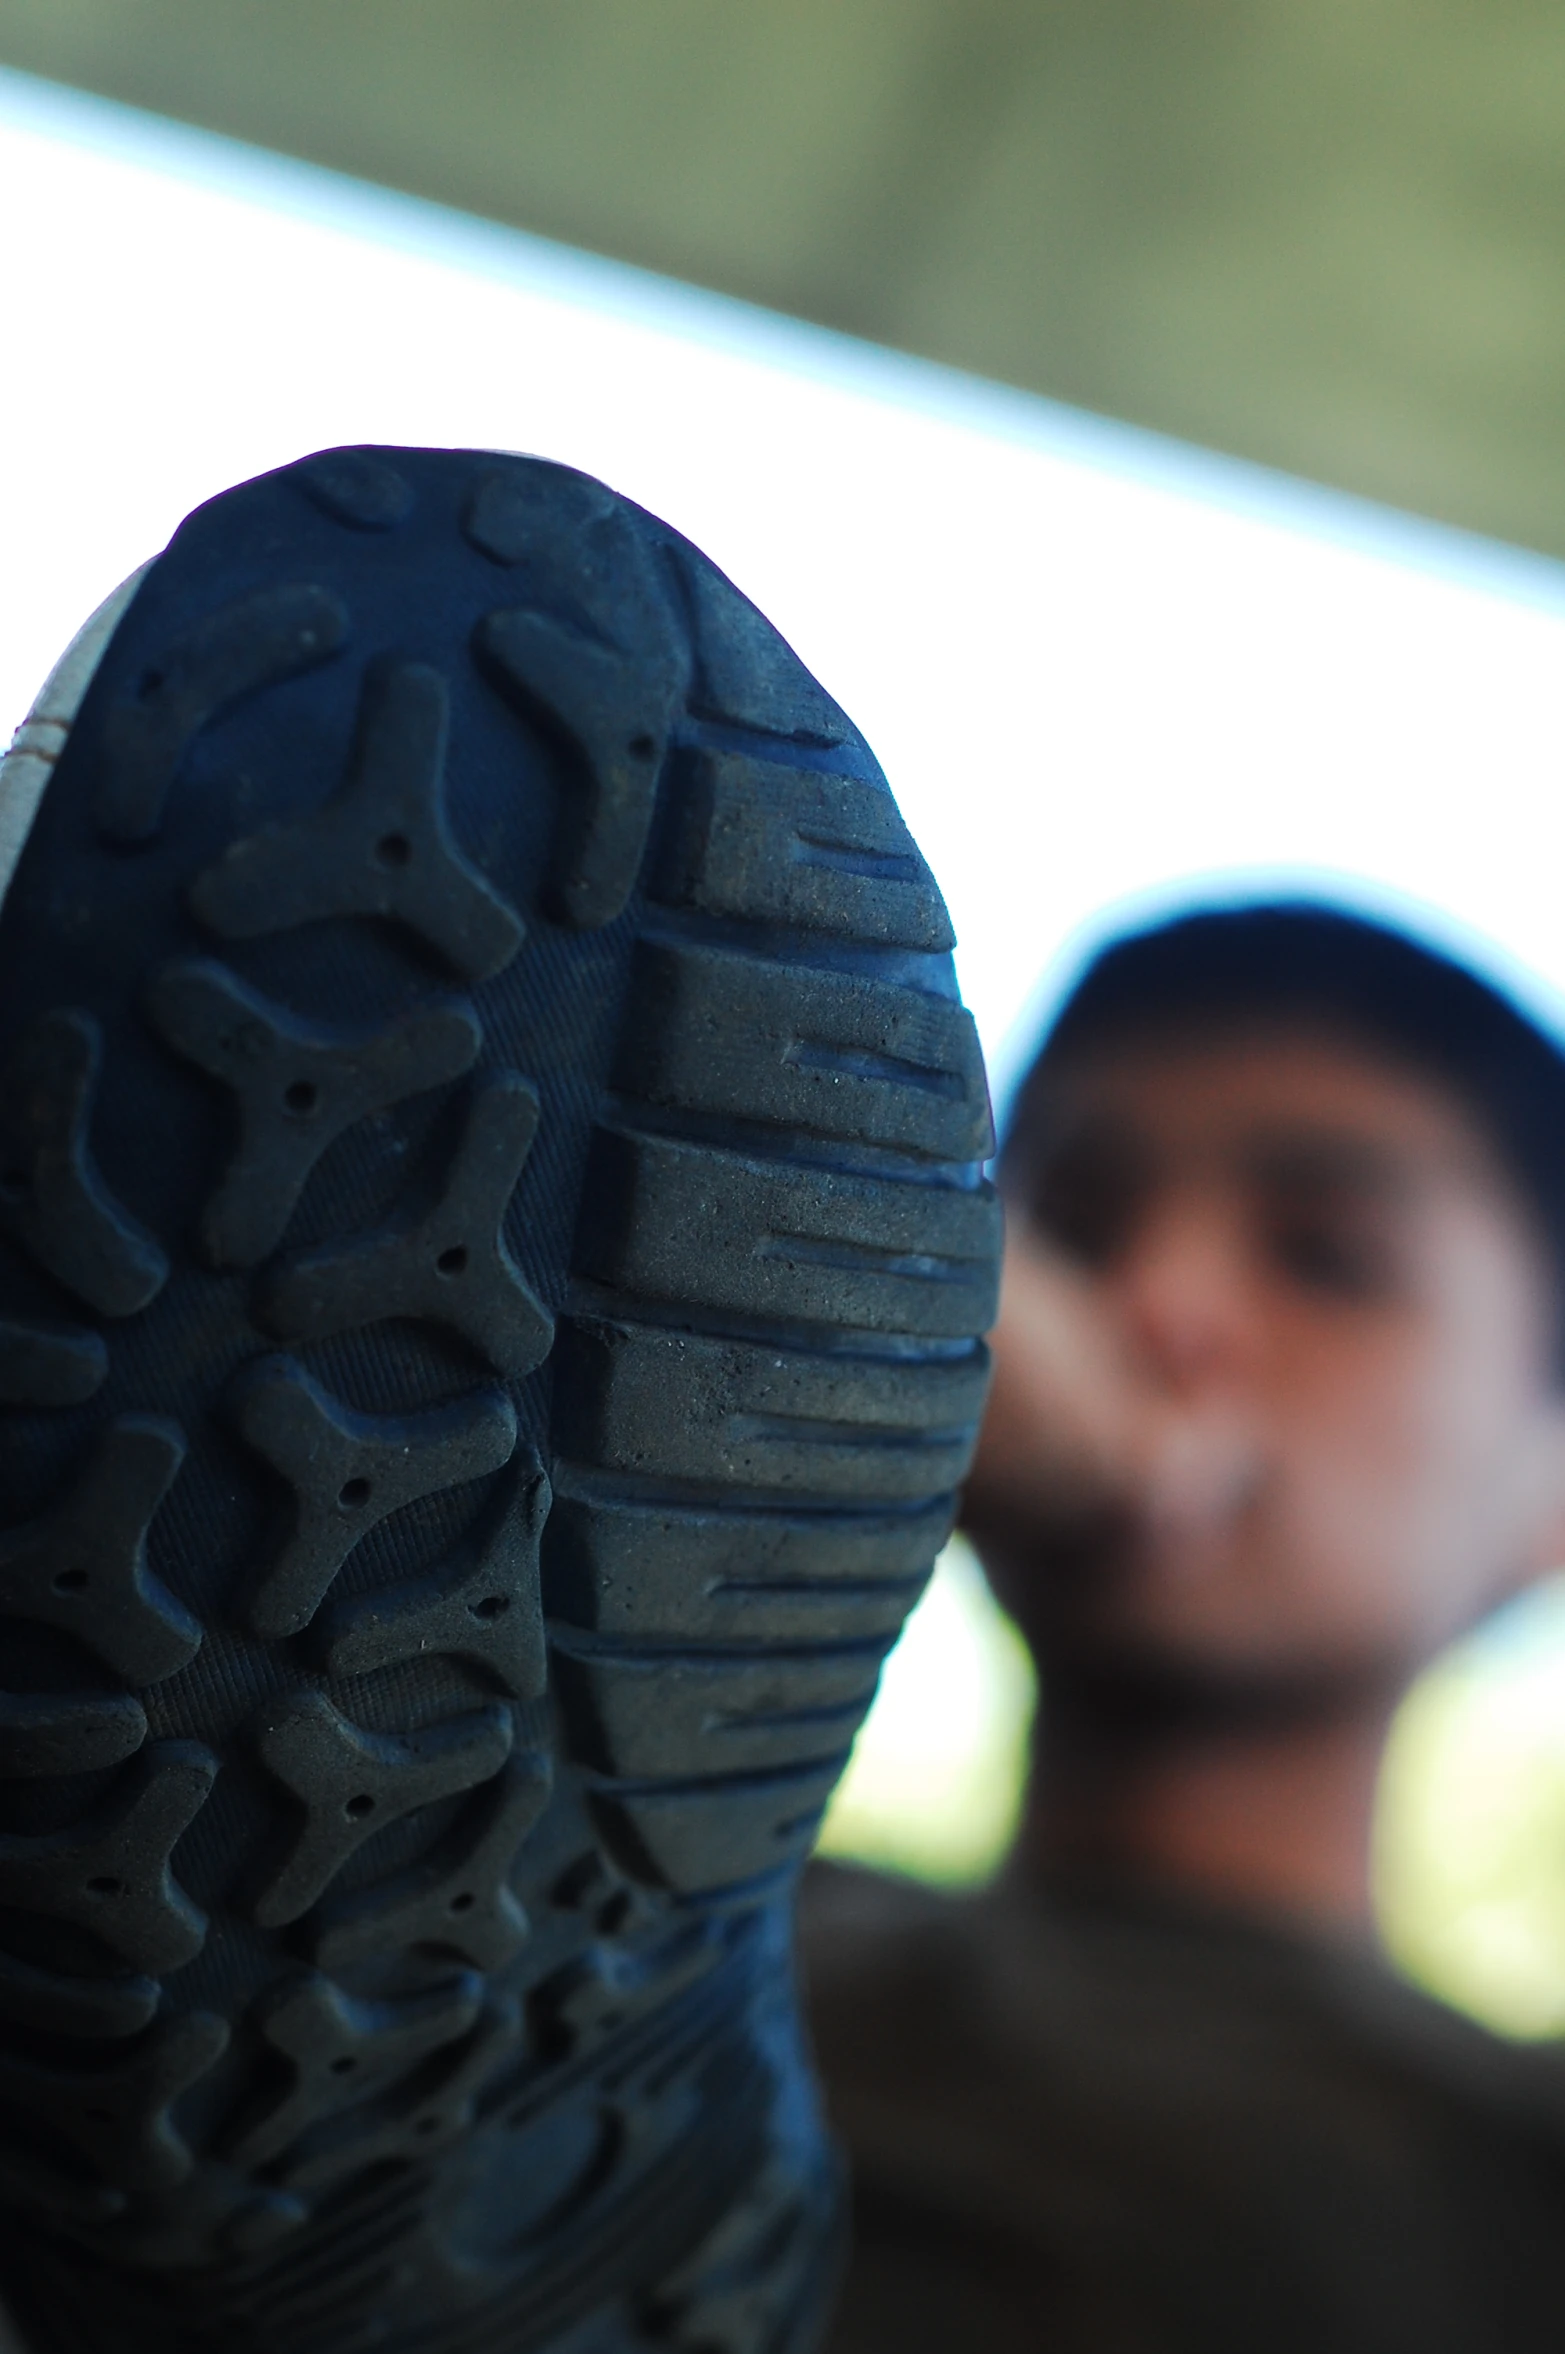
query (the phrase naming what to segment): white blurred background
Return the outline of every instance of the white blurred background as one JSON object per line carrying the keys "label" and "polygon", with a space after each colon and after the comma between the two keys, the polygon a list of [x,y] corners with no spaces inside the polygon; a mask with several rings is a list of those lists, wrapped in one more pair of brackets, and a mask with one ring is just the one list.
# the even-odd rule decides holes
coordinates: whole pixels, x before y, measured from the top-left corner
{"label": "white blurred background", "polygon": [[[1374,509],[453,214],[0,72],[0,726],[11,726],[83,615],[212,491],[316,447],[360,439],[528,449],[596,472],[698,540],[769,614],[868,733],[953,907],[962,978],[1003,1093],[1050,996],[1107,924],[1191,892],[1303,885],[1405,916],[1466,952],[1557,1020],[1565,990],[1558,856],[1565,763],[1565,567]],[[1404,1712],[1387,1780],[1381,1832],[1383,1912],[1393,1951],[1423,1981],[1511,2033],[1565,2033],[1565,1585],[1512,1611],[1431,1675]],[[893,1660],[826,1833],[830,1848],[954,1882],[993,1870],[1014,1816],[1033,1696],[1026,1662],[967,1555],[953,1548]]]}

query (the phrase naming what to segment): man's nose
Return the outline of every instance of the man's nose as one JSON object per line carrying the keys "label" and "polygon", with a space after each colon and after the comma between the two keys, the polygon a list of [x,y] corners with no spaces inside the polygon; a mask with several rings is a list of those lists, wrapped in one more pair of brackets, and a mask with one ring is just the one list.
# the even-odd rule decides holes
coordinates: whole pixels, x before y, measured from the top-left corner
{"label": "man's nose", "polygon": [[1117,1284],[1131,1350],[1156,1381],[1183,1393],[1240,1378],[1254,1359],[1254,1312],[1236,1220],[1228,1206],[1204,1190],[1172,1195],[1150,1207],[1118,1269]]}

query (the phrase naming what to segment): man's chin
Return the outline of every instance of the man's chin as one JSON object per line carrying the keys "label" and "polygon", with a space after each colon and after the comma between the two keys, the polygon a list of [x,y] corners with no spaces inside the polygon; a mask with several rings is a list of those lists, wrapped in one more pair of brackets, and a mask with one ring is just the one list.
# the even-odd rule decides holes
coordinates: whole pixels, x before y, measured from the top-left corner
{"label": "man's chin", "polygon": [[1221,1659],[1168,1641],[1126,1635],[1089,1635],[1079,1627],[1067,1633],[1058,1629],[1035,1640],[1046,1722],[1051,1717],[1059,1731],[1096,1729],[1101,1735],[1124,1742],[1160,1743],[1176,1738],[1252,1737],[1259,1733],[1334,1721],[1357,1712],[1382,1679],[1320,1662]]}
{"label": "man's chin", "polygon": [[[1155,1740],[1176,1732],[1246,1734],[1263,1728],[1340,1718],[1401,1681],[1377,1663],[1350,1664],[1337,1657],[1224,1652],[1217,1637],[1193,1624],[1194,1567],[1126,1512],[1099,1510],[1056,1521],[986,1523],[976,1514],[964,1518],[997,1598],[1017,1623],[1038,1666],[1047,1706],[1056,1712],[1098,1716],[1107,1730]],[[1231,1562],[1219,1574],[1247,1583]],[[1200,1566],[1206,1575],[1214,1571],[1209,1549]]]}

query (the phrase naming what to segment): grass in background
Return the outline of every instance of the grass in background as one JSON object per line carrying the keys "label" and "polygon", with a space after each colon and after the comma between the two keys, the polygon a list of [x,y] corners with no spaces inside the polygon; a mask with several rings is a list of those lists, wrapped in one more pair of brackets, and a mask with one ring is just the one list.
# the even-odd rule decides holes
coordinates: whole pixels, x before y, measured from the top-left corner
{"label": "grass in background", "polygon": [[1553,1579],[1447,1655],[1416,1687],[1398,1718],[1382,1789],[1377,1874],[1383,1927],[1391,1954],[1410,1977],[1502,2033],[1527,2039],[1565,2035],[1565,1582]]}
{"label": "grass in background", "polygon": [[980,1884],[997,1870],[1014,1832],[1024,1783],[1035,1692],[1031,1663],[1022,1640],[993,1600],[970,1547],[955,1538],[941,1557],[929,1586],[884,1669],[879,1693],[826,1818],[820,1851],[948,1886]]}

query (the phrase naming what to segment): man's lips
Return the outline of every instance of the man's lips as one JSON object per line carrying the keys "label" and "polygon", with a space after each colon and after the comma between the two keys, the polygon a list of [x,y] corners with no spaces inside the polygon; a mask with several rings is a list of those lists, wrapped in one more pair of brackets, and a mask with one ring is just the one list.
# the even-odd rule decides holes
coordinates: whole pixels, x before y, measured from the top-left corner
{"label": "man's lips", "polygon": [[1200,1412],[1151,1415],[1132,1440],[1128,1503],[1153,1543],[1183,1556],[1194,1539],[1207,1538],[1236,1521],[1255,1500],[1265,1481],[1265,1460],[1257,1432],[1247,1417],[1213,1407]]}

